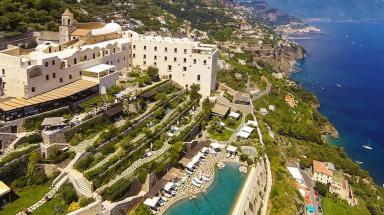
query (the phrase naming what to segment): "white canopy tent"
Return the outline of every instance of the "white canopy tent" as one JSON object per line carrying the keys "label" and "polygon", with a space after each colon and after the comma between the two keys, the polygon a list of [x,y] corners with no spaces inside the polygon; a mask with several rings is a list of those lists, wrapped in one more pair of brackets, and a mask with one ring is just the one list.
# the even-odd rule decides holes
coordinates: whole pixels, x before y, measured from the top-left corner
{"label": "white canopy tent", "polygon": [[236,136],[241,137],[247,139],[250,135],[250,133],[243,131],[239,131],[236,135]]}
{"label": "white canopy tent", "polygon": [[221,148],[219,143],[215,142],[214,142],[210,144],[211,147],[215,149],[220,149]]}
{"label": "white canopy tent", "polygon": [[161,198],[156,196],[152,198],[147,198],[144,202],[144,204],[152,208],[154,208],[160,199]]}
{"label": "white canopy tent", "polygon": [[258,126],[258,122],[253,120],[248,120],[246,124],[249,125],[256,126],[257,127]]}
{"label": "white canopy tent", "polygon": [[230,145],[226,148],[227,151],[231,153],[235,153],[237,149],[237,147]]}
{"label": "white canopy tent", "polygon": [[240,114],[236,112],[230,112],[229,116],[235,119],[238,119],[240,116]]}
{"label": "white canopy tent", "polygon": [[245,126],[241,128],[241,131],[248,132],[246,133],[251,133],[254,129],[254,128],[247,126]]}
{"label": "white canopy tent", "polygon": [[164,187],[165,192],[166,191],[170,191],[174,185],[175,184],[171,182],[167,182],[165,186]]}

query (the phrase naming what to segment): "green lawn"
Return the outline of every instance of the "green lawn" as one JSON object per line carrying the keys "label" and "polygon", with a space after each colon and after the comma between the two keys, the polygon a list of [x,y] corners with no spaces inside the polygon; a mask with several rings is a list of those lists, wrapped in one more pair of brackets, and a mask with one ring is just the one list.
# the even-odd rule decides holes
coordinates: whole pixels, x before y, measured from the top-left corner
{"label": "green lawn", "polygon": [[224,128],[222,132],[223,133],[213,132],[209,132],[209,135],[214,139],[220,141],[224,141],[229,140],[229,139],[232,134],[234,132]]}
{"label": "green lawn", "polygon": [[57,195],[55,195],[52,199],[41,206],[35,210],[32,214],[37,215],[53,214],[54,211],[56,206],[61,204],[62,198],[61,198]]}
{"label": "green lawn", "polygon": [[49,189],[49,185],[47,184],[42,184],[44,185],[40,185],[23,189],[23,190],[16,191],[16,193],[19,197],[18,199],[13,202],[9,204],[4,208],[0,210],[0,214],[5,215],[13,215],[18,212],[23,210],[34,204],[34,203],[38,201],[47,193]]}
{"label": "green lawn", "polygon": [[333,196],[332,194],[328,194],[327,196],[322,198],[322,203],[324,214],[331,215],[353,215],[370,214],[366,207],[365,206],[365,202],[360,200],[358,205],[354,207],[349,206],[346,202]]}

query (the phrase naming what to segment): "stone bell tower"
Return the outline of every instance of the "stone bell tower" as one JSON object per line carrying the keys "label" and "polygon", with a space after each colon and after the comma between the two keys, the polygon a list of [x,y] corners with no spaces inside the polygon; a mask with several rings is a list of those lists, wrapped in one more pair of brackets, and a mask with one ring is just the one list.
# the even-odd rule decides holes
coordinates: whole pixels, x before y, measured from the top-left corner
{"label": "stone bell tower", "polygon": [[70,35],[76,28],[74,21],[75,22],[73,15],[69,10],[70,9],[66,9],[62,15],[61,21],[61,25],[59,26],[60,44],[70,41]]}

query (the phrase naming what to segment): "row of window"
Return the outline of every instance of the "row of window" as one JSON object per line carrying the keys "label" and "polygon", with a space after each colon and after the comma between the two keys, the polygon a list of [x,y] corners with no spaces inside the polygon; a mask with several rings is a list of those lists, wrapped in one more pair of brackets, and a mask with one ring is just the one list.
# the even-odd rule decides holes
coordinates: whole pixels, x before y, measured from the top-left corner
{"label": "row of window", "polygon": [[[187,58],[183,58],[183,63],[187,63]],[[197,59],[193,59],[193,64],[196,64],[197,63]],[[164,61],[168,61],[168,57],[166,56],[164,56]],[[173,60],[173,62],[177,62],[177,57],[174,57]],[[207,64],[207,60],[203,60],[203,64],[205,65]],[[143,59],[147,59],[147,55],[143,55]],[[155,61],[159,58],[155,55],[154,58]],[[133,58],[137,57],[135,56],[137,55],[133,54]]]}
{"label": "row of window", "polygon": [[[103,56],[105,56],[109,54],[109,50],[105,50],[104,52],[103,50]],[[77,58],[74,58],[73,60],[73,64],[76,65],[78,63]],[[84,61],[88,60],[87,59],[87,55],[84,55],[82,59]],[[96,57],[96,53],[93,53],[92,55],[92,59],[95,59]],[[49,66],[49,62],[45,62],[45,67],[48,67]],[[113,54],[116,53],[116,48],[113,48],[112,54],[113,52]],[[55,65],[55,60],[52,60],[52,65]],[[126,47],[124,46],[123,48],[125,52]],[[98,54],[97,57],[100,57],[100,54]],[[125,56],[124,59],[125,61]]]}
{"label": "row of window", "polygon": [[[158,52],[158,48],[156,45],[154,48],[155,53],[157,50]],[[168,52],[168,47],[165,47],[164,50],[164,52]],[[143,46],[143,50],[145,51],[147,50],[147,46]],[[174,48],[174,53],[177,53],[178,51],[178,49],[176,48]],[[184,49],[183,52],[185,54],[187,54],[187,49]],[[136,50],[136,45],[133,45],[133,50]]]}
{"label": "row of window", "polygon": [[[197,75],[197,81],[199,82],[201,79],[200,75]],[[172,74],[169,74],[168,77],[170,79],[172,79]],[[186,87],[188,86],[187,84]],[[183,75],[184,77],[184,74]]]}

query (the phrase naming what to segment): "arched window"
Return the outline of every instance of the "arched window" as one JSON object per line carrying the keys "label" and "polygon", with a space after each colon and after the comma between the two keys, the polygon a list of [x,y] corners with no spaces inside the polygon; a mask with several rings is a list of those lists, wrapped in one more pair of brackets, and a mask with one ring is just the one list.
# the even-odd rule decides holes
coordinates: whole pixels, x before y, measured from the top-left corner
{"label": "arched window", "polygon": [[68,22],[68,26],[72,25],[71,24],[71,22],[69,18],[67,21]]}

